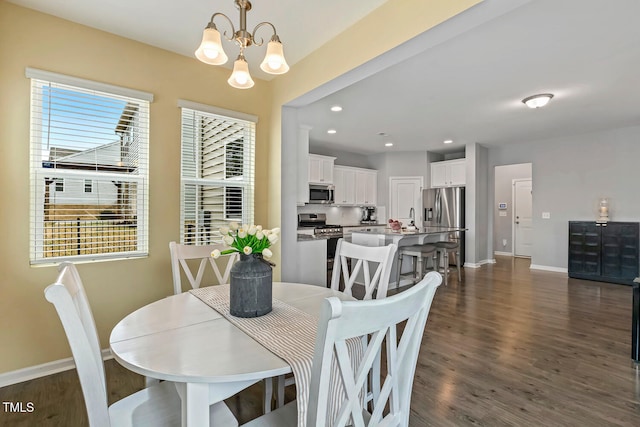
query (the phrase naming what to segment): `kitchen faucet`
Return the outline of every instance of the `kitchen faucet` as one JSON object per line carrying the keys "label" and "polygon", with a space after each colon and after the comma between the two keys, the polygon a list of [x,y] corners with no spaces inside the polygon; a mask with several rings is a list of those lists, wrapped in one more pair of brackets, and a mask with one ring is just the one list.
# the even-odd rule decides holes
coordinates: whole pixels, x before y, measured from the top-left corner
{"label": "kitchen faucet", "polygon": [[410,225],[415,225],[415,211],[413,207],[410,208],[409,216],[411,219]]}

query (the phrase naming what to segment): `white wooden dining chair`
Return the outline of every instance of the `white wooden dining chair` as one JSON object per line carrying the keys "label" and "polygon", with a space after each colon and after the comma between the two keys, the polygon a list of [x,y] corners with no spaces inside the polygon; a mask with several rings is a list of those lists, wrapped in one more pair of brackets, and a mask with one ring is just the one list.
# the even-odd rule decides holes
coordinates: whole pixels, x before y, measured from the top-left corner
{"label": "white wooden dining chair", "polygon": [[[385,298],[387,294],[392,264],[398,246],[393,244],[377,247],[371,247],[359,245],[348,242],[343,239],[339,239],[336,245],[335,258],[332,274],[331,289],[340,291],[341,276],[344,282],[343,292],[353,297],[353,286],[358,283],[364,286],[365,293],[362,299],[366,300],[374,298]],[[277,378],[278,389],[276,399],[277,408],[284,405],[284,391],[285,387],[295,384],[294,376],[285,377],[284,375]],[[372,399],[379,390],[379,371],[374,370],[371,387],[373,394]],[[375,269],[372,275],[372,265]]]}
{"label": "white wooden dining chair", "polygon": [[[238,258],[238,254],[234,253],[220,258],[224,264],[224,271],[221,271],[217,263],[211,256],[212,251],[215,249],[221,250],[228,249],[228,246],[222,244],[200,245],[184,245],[173,241],[169,243],[173,279],[174,293],[178,294],[183,292],[181,277],[181,268],[188,280],[191,288],[196,289],[200,287],[205,273],[207,264],[209,264],[217,280],[218,284],[228,284],[231,268]],[[189,265],[188,261],[200,259],[195,277],[193,271]]]}
{"label": "white wooden dining chair", "polygon": [[[90,306],[81,279],[75,266],[70,263],[62,263],[59,267],[59,274],[56,281],[45,289],[45,298],[54,305],[60,319],[69,343],[80,381],[90,426],[94,427],[165,426],[180,426],[182,417],[181,412],[181,402],[174,383],[169,381],[157,383],[122,399],[108,407],[106,379],[103,362],[101,357],[99,340]],[[238,425],[233,415],[223,401],[210,406],[211,425]]]}
{"label": "white wooden dining chair", "polygon": [[[325,300],[322,308],[313,358],[306,421],[307,426],[329,426],[342,427],[348,425],[359,427],[368,426],[394,426],[405,427],[409,425],[409,413],[413,381],[421,342],[428,314],[437,288],[442,282],[441,274],[430,272],[418,284],[398,294],[382,299],[362,301],[341,301],[333,296]],[[362,392],[369,372],[375,364],[376,356],[381,349],[385,339],[387,373],[372,413],[366,410]],[[247,423],[243,427],[297,427],[297,402],[293,401],[284,406]],[[336,399],[336,393],[332,393],[331,373],[334,354],[339,366],[337,373],[342,379],[346,393],[336,404],[337,411],[330,411],[332,399]],[[351,360],[346,342],[349,338],[369,336],[363,358],[359,361]],[[398,325],[406,321],[405,327],[398,332]],[[332,413],[337,415],[332,423]]]}
{"label": "white wooden dining chair", "polygon": [[[359,281],[363,281],[365,293],[363,300],[386,297],[393,260],[397,249],[397,245],[391,244],[386,246],[372,247],[359,245],[348,242],[343,239],[339,239],[336,246],[335,260],[332,274],[331,289],[339,290],[341,275],[344,282],[344,293],[353,297],[353,286]],[[375,268],[372,275],[371,267]]]}
{"label": "white wooden dining chair", "polygon": [[[174,287],[174,293],[178,294],[183,292],[181,277],[181,270],[187,278],[192,289],[196,289],[200,287],[206,270],[207,265],[210,265],[219,285],[229,283],[230,274],[232,266],[239,258],[238,253],[232,253],[221,258],[224,266],[224,271],[221,271],[217,263],[211,256],[213,249],[224,250],[229,248],[223,244],[197,245],[184,245],[173,241],[169,243]],[[271,411],[271,404],[273,397],[274,387],[272,378],[263,379],[264,393],[263,409],[265,413]],[[194,272],[188,264],[193,260],[200,260],[197,271],[194,277]],[[147,379],[145,384],[149,385],[154,383],[154,379]]]}

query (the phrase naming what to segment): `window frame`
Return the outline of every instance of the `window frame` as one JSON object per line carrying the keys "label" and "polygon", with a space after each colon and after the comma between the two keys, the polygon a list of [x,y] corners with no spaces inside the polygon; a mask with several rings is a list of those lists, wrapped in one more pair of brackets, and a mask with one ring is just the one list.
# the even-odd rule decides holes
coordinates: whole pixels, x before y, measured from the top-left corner
{"label": "window frame", "polygon": [[[148,256],[148,206],[149,158],[148,154],[150,142],[149,135],[149,118],[150,104],[153,100],[153,94],[112,85],[27,67],[24,75],[31,80],[30,127],[30,167],[31,184],[30,207],[30,261],[31,265],[54,264],[65,261],[82,262],[143,257]],[[75,91],[79,94],[87,94],[134,103],[136,107],[135,129],[140,156],[136,159],[136,174],[98,171],[82,167],[74,168],[51,168],[52,161],[44,157],[42,150],[44,136],[43,123],[50,117],[41,103],[48,85],[64,90]],[[108,246],[96,253],[86,253],[75,255],[65,255],[47,256],[48,249],[45,245],[45,188],[47,180],[65,180],[66,178],[83,184],[81,193],[85,195],[86,181],[91,182],[92,194],[101,181],[124,182],[135,186],[136,190],[132,205],[135,205],[135,250],[124,250],[117,252],[107,252]]]}
{"label": "window frame", "polygon": [[[255,153],[257,116],[250,115],[184,100],[179,100],[178,105],[181,109],[181,168],[180,223],[180,243],[200,245],[219,242],[221,238],[217,227],[211,227],[211,211],[204,210],[199,201],[202,195],[203,188],[215,189],[221,187],[222,210],[214,220],[219,224],[234,221],[244,223],[253,223],[255,212],[254,204],[255,190]],[[243,127],[242,136],[235,140],[226,143],[224,147],[223,178],[203,178],[200,166],[203,161],[199,135],[203,134],[198,120],[204,117],[225,122],[232,122]],[[242,175],[227,175],[228,146],[242,141]],[[240,186],[242,194],[242,218],[227,215],[227,188]],[[209,214],[208,223],[200,223],[205,217],[204,213]],[[185,123],[185,114],[189,117]],[[235,151],[240,147],[234,147]],[[218,140],[211,143],[216,144]]]}

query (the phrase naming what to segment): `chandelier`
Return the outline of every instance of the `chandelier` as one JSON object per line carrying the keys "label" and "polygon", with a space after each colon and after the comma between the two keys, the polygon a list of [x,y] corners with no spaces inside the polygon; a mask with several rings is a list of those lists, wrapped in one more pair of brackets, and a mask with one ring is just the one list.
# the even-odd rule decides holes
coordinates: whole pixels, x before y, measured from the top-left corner
{"label": "chandelier", "polygon": [[274,25],[268,22],[259,23],[254,29],[252,33],[246,30],[246,14],[251,8],[251,2],[247,0],[235,0],[236,7],[238,7],[240,14],[240,27],[237,32],[232,22],[224,13],[214,13],[204,31],[202,41],[195,53],[196,58],[205,63],[212,65],[221,65],[227,62],[228,58],[222,46],[220,33],[217,29],[213,19],[219,16],[223,17],[231,24],[232,37],[227,36],[227,31],[223,32],[225,37],[229,41],[234,41],[240,48],[239,54],[234,63],[233,71],[228,81],[231,86],[241,89],[247,89],[254,86],[244,54],[244,50],[251,45],[262,46],[263,39],[256,40],[255,35],[258,29],[263,26],[270,26],[274,32],[267,46],[266,56],[259,67],[267,73],[276,75],[285,73],[290,69],[283,55],[283,47],[277,34]]}

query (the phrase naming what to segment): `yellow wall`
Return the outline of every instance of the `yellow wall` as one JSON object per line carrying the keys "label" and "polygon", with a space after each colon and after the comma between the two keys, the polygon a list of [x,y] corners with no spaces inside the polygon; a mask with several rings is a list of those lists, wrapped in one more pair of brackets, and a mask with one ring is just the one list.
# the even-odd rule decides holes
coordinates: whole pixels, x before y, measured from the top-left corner
{"label": "yellow wall", "polygon": [[137,308],[172,292],[168,242],[178,239],[179,201],[180,117],[176,99],[186,99],[258,116],[256,166],[256,222],[271,227],[280,225],[280,110],[282,105],[443,21],[478,2],[480,0],[391,0],[293,67],[289,73],[268,83],[258,80],[252,90],[240,91],[227,86],[228,70],[204,65],[195,60],[0,1],[0,153],[3,163],[0,173],[0,222],[2,242],[0,251],[0,373],[69,357],[69,349],[53,307],[44,300],[43,290],[56,276],[55,267],[30,267],[29,262],[29,81],[24,74],[26,66],[154,93],[155,99],[151,105],[150,192],[150,256],[142,259],[79,264],[104,348],[108,347],[109,331],[122,317]]}
{"label": "yellow wall", "polygon": [[[202,64],[194,58],[185,57],[0,1],[0,151],[3,166],[0,170],[0,218],[2,242],[0,252],[0,373],[68,357],[70,352],[54,309],[44,298],[43,289],[56,278],[56,267],[30,267],[29,261],[29,122],[30,81],[25,76],[25,66],[154,93],[155,99],[151,106],[150,133],[150,230],[149,258],[81,264],[78,269],[84,280],[104,348],[108,347],[110,329],[125,315],[139,307],[173,292],[169,256],[168,241],[179,239],[180,111],[177,106],[177,99],[185,99],[258,116],[256,159],[268,158],[268,133],[271,91],[268,82],[257,80],[253,89],[241,92],[225,83],[231,71]],[[266,162],[258,162],[256,173],[256,222],[266,224],[267,215],[265,207],[268,195]]]}

